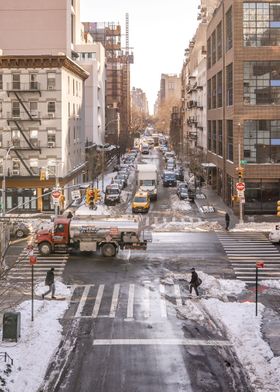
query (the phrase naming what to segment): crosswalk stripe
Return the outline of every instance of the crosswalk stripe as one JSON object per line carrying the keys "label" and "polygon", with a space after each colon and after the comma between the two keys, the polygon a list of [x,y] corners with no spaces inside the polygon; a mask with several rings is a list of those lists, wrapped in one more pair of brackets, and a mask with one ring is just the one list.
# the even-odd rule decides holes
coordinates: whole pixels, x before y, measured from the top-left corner
{"label": "crosswalk stripe", "polygon": [[120,288],[120,284],[115,284],[114,287],[112,299],[110,311],[109,316],[109,318],[113,318],[115,317],[118,301],[119,294]]}
{"label": "crosswalk stripe", "polygon": [[175,284],[174,287],[174,291],[176,299],[176,303],[178,307],[181,307],[182,305],[182,301],[181,297],[180,288],[178,284]]}
{"label": "crosswalk stripe", "polygon": [[127,318],[129,319],[133,318],[133,308],[134,300],[135,286],[134,284],[130,284],[129,287],[128,297],[127,314]]}
{"label": "crosswalk stripe", "polygon": [[161,313],[161,317],[163,318],[167,318],[167,313],[165,297],[165,288],[163,284],[160,284],[160,301]]}
{"label": "crosswalk stripe", "polygon": [[99,311],[103,294],[104,290],[104,284],[103,284],[99,286],[97,294],[95,303],[92,314],[92,317],[95,318],[98,316]]}
{"label": "crosswalk stripe", "polygon": [[143,303],[144,307],[144,318],[149,318],[150,314],[150,290],[146,283],[144,286],[144,299]]}
{"label": "crosswalk stripe", "polygon": [[76,312],[74,317],[80,317],[82,313],[84,307],[89,293],[91,287],[94,287],[94,285],[89,285],[85,286],[82,296],[80,300],[79,305]]}

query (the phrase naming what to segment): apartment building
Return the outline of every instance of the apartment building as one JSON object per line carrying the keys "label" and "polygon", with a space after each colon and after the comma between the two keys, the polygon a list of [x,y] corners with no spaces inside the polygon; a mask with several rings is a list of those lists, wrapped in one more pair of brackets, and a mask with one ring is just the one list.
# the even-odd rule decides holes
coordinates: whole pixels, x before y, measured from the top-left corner
{"label": "apartment building", "polygon": [[[6,206],[8,210],[20,204],[20,209],[29,210],[48,210],[52,208],[50,193],[57,180],[63,186],[81,182],[81,175],[85,165],[84,153],[83,94],[83,87],[84,81],[88,76],[87,72],[66,56],[33,56],[0,56],[0,175],[6,176]],[[39,180],[42,169],[47,170],[49,178],[44,181]],[[65,191],[65,198],[69,199],[69,194]]]}
{"label": "apartment building", "polygon": [[237,168],[242,165],[244,169],[244,180],[246,185],[245,198],[245,213],[275,213],[276,202],[280,197],[280,53],[280,4],[273,1],[260,1],[222,0],[208,26],[207,33],[207,99],[208,135],[207,140],[208,160],[214,166],[211,175],[212,185],[229,205],[233,203],[232,198],[235,194],[235,184],[239,181]]}

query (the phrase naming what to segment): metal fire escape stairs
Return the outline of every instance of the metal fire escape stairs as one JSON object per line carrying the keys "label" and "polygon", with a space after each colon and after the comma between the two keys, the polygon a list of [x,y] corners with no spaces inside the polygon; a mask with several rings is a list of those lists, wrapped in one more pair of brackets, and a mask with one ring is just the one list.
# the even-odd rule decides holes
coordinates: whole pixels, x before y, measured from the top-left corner
{"label": "metal fire escape stairs", "polygon": [[23,125],[24,122],[28,121],[41,123],[40,118],[33,117],[28,109],[25,104],[19,93],[22,92],[29,92],[27,93],[34,92],[39,93],[40,97],[41,95],[40,89],[34,88],[27,90],[18,90],[12,89],[8,91],[8,97],[12,93],[14,94],[27,116],[27,119],[20,118],[13,118],[13,114],[7,121],[9,126],[11,123],[15,124],[20,133],[23,137],[27,145],[27,147],[14,146],[13,150],[18,158],[26,169],[30,176],[34,176],[35,174],[29,166],[26,161],[23,155],[23,151],[39,151],[41,154],[41,148],[33,145],[29,138],[26,135]]}

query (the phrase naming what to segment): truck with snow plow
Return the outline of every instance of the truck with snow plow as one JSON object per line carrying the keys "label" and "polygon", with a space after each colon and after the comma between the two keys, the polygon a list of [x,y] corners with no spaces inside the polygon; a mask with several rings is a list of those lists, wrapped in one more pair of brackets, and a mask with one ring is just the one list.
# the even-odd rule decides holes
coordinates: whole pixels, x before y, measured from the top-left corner
{"label": "truck with snow plow", "polygon": [[117,253],[119,249],[147,249],[147,240],[144,239],[144,233],[140,226],[140,222],[137,218],[129,216],[112,217],[92,216],[84,216],[80,218],[75,217],[71,219],[66,218],[62,216],[58,216],[54,220],[52,227],[44,228],[37,231],[35,239],[40,254],[46,256],[55,253],[67,252],[74,249],[84,252],[91,252],[100,251],[104,257],[114,257]]}

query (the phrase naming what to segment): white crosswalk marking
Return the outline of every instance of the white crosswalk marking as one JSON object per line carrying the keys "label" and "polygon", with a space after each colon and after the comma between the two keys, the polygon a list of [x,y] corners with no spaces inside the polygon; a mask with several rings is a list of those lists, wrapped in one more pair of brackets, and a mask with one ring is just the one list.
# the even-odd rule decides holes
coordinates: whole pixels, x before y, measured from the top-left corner
{"label": "white crosswalk marking", "polygon": [[160,292],[160,301],[161,313],[161,317],[163,318],[167,318],[167,313],[165,297],[165,288],[163,284],[160,284],[160,288],[159,286]]}
{"label": "white crosswalk marking", "polygon": [[144,292],[144,299],[143,303],[144,311],[144,318],[149,318],[150,316],[150,290],[148,285],[146,284],[145,283]]}
{"label": "white crosswalk marking", "polygon": [[86,286],[85,287],[82,296],[80,300],[79,305],[76,312],[74,317],[80,317],[82,313],[84,307],[89,293],[90,288],[95,286],[93,285],[88,285]]}
{"label": "white crosswalk marking", "polygon": [[178,284],[175,284],[174,286],[174,290],[176,301],[176,303],[178,307],[182,306],[182,301],[181,297],[180,288]]}
{"label": "white crosswalk marking", "polygon": [[110,312],[109,315],[110,318],[114,318],[115,316],[118,303],[118,300],[120,288],[120,284],[115,284],[114,287],[112,299]]}
{"label": "white crosswalk marking", "polygon": [[255,284],[256,268],[256,261],[264,261],[265,267],[259,270],[259,280],[272,279],[280,279],[280,254],[276,247],[268,241],[266,237],[261,233],[246,233],[231,232],[227,233],[221,233],[217,234],[232,265],[237,278],[242,280],[249,284]]}
{"label": "white crosswalk marking", "polygon": [[133,318],[133,308],[134,302],[135,286],[134,284],[130,284],[129,287],[128,297],[127,314],[127,318],[129,319]]}
{"label": "white crosswalk marking", "polygon": [[95,303],[92,314],[92,317],[95,318],[98,316],[99,311],[103,294],[104,290],[104,284],[103,284],[99,286],[96,298]]}

